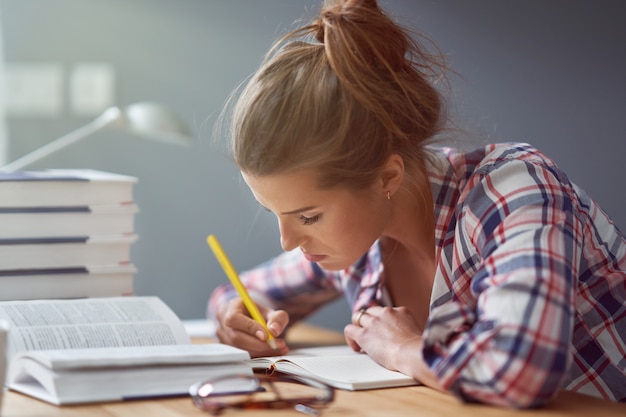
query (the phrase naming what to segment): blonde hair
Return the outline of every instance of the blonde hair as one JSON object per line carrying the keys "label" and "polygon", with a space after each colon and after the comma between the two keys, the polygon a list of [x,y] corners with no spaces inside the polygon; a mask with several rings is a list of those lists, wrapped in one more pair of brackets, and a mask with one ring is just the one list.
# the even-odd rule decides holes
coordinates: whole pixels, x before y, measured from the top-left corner
{"label": "blonde hair", "polygon": [[325,188],[343,186],[358,190],[369,186],[391,154],[396,153],[403,157],[407,170],[423,166],[425,143],[439,133],[444,124],[442,97],[432,82],[442,75],[444,68],[442,54],[429,54],[417,41],[415,35],[392,21],[378,6],[375,0],[325,1],[317,20],[282,37],[268,53],[263,64],[251,78],[239,96],[232,113],[231,149],[235,162],[242,171],[255,176],[283,173],[302,168],[314,168],[318,174],[319,186]]}

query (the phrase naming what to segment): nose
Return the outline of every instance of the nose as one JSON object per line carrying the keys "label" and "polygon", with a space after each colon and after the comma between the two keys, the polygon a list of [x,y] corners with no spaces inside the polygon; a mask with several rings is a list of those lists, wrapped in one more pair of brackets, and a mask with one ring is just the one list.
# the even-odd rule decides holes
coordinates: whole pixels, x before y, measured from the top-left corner
{"label": "nose", "polygon": [[290,251],[300,246],[303,240],[303,236],[298,233],[293,227],[289,227],[285,222],[279,219],[278,221],[279,225],[281,246],[285,251]]}

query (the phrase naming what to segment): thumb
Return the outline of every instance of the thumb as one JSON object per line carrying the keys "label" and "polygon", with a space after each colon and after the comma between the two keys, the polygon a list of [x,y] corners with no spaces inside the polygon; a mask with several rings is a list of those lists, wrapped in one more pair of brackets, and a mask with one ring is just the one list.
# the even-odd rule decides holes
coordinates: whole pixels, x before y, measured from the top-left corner
{"label": "thumb", "polygon": [[288,313],[282,310],[272,310],[267,313],[267,324],[274,337],[279,336],[283,333],[287,326],[289,322],[289,317]]}

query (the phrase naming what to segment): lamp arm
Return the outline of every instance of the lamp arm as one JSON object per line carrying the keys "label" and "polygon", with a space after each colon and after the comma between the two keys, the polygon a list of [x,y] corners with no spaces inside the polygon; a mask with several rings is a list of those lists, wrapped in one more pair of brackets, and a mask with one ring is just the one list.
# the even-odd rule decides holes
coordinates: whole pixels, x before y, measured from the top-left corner
{"label": "lamp arm", "polygon": [[49,143],[0,168],[0,171],[11,172],[18,170],[51,154],[90,135],[97,131],[106,127],[117,121],[119,121],[122,115],[121,111],[118,108],[114,107],[107,110],[100,116],[89,123]]}

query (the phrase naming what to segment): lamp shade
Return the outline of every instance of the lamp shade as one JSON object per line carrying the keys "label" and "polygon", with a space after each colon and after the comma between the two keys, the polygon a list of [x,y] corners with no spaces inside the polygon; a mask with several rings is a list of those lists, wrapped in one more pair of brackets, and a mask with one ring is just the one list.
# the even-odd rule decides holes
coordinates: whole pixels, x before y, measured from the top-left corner
{"label": "lamp shade", "polygon": [[116,107],[109,108],[100,116],[91,122],[39,148],[4,166],[0,170],[10,172],[20,169],[39,160],[96,132],[106,128],[115,128],[129,134],[147,139],[156,140],[181,145],[191,144],[191,132],[178,116],[169,109],[160,104],[151,102],[139,102],[126,107],[123,111]]}
{"label": "lamp shade", "polygon": [[120,115],[118,124],[114,126],[125,130],[132,134],[149,139],[153,139],[176,144],[184,145],[191,143],[191,134],[189,130],[179,117],[166,107],[157,103],[151,102],[140,102],[127,106]]}

